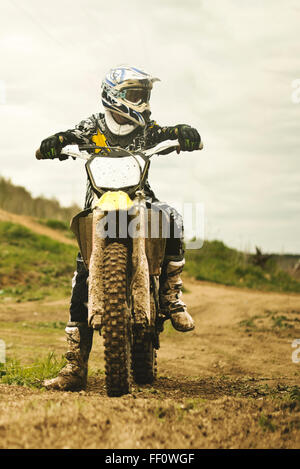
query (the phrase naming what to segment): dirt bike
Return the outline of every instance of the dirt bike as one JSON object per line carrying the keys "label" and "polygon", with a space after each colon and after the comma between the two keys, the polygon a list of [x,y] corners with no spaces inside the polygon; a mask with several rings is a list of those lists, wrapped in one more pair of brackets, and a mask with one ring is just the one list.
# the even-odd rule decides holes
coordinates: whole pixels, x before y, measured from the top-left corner
{"label": "dirt bike", "polygon": [[[160,312],[159,299],[159,278],[164,257],[166,241],[165,227],[168,223],[163,212],[147,207],[144,189],[147,179],[151,157],[178,148],[178,142],[166,141],[146,151],[130,151],[115,147],[102,147],[91,145],[71,145],[64,147],[61,153],[70,157],[84,159],[87,173],[94,195],[92,208],[81,212],[74,217],[71,223],[71,230],[75,233],[83,261],[89,271],[88,288],[88,322],[90,327],[99,330],[104,339],[104,348],[106,383],[107,396],[119,396],[131,392],[132,382],[140,384],[149,384],[154,381],[157,373],[156,352],[159,348],[159,336],[163,329],[163,324],[167,317]],[[37,159],[41,156],[37,151]]]}

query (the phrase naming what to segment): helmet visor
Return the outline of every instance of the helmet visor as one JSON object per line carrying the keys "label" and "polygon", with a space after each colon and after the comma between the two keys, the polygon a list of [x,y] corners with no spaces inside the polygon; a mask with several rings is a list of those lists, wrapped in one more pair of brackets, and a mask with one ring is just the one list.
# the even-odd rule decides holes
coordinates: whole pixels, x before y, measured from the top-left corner
{"label": "helmet visor", "polygon": [[149,89],[139,87],[141,88],[129,88],[122,90],[121,95],[122,98],[128,102],[129,102],[135,105],[139,105],[143,103],[148,103],[150,99],[150,95],[151,93]]}

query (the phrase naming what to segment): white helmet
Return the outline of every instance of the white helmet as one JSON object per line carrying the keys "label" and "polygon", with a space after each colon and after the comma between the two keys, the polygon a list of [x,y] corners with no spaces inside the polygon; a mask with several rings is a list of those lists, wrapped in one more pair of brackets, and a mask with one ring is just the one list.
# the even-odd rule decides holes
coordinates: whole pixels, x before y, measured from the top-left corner
{"label": "white helmet", "polygon": [[145,126],[145,117],[150,114],[150,107],[149,103],[153,82],[160,80],[137,68],[125,65],[111,69],[105,77],[102,83],[102,102],[105,109],[115,112],[135,123],[141,126]]}

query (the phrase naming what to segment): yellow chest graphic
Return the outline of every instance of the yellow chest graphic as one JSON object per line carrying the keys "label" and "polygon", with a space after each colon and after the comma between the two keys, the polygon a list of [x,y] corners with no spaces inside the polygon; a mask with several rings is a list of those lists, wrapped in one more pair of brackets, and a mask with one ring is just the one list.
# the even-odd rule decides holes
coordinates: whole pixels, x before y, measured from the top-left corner
{"label": "yellow chest graphic", "polygon": [[[92,141],[97,145],[95,146],[107,146],[106,139],[104,135],[105,134],[100,133],[99,129],[97,129],[97,134],[96,134],[92,137]],[[98,153],[100,152],[100,149],[96,149],[95,152]]]}

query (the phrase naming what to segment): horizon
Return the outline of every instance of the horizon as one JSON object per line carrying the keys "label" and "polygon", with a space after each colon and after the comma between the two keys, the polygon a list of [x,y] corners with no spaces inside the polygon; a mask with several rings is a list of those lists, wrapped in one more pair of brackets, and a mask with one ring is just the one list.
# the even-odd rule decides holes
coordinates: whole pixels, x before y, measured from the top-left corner
{"label": "horizon", "polygon": [[[227,248],[234,249],[240,252],[247,254],[247,253],[251,254],[255,253],[256,247],[261,250],[260,246],[254,246],[254,250],[250,251],[246,249],[238,249],[225,243],[224,240],[216,238],[207,240],[209,239],[204,238],[203,241],[206,242],[206,241],[211,242],[218,241],[223,243]],[[267,254],[275,256],[291,256],[295,257],[300,258],[300,253],[292,253],[286,252],[288,253],[271,252],[263,250],[263,254]],[[41,194],[35,197],[31,194],[30,188],[23,186],[17,186],[24,188],[30,195],[34,199],[42,198],[48,201],[54,200],[46,198],[43,194]],[[4,208],[0,206],[0,210],[5,211],[18,215],[25,216],[33,216],[26,214],[14,212],[9,210],[5,210]],[[61,209],[70,209],[73,207],[72,205],[68,206],[62,205],[58,200],[54,198],[59,204]],[[185,243],[192,240],[192,238],[185,238]],[[0,175],[0,180],[4,177]],[[5,180],[13,184],[12,181]],[[190,249],[186,248],[186,250],[193,250],[195,249]],[[46,220],[51,218],[45,217]],[[82,209],[76,204],[80,210]],[[201,247],[196,249],[197,250],[201,249]],[[39,218],[38,216],[33,218]]]}
{"label": "horizon", "polygon": [[[0,75],[1,174],[17,185],[28,187],[35,198],[41,193],[48,198],[56,197],[62,205],[69,206],[74,202],[81,206],[84,200],[86,177],[80,161],[38,161],[33,157],[42,140],[55,132],[67,130],[93,113],[101,112],[100,91],[101,80],[108,69],[120,63],[132,63],[161,78],[161,82],[155,83],[151,98],[152,116],[161,125],[190,124],[198,129],[204,144],[203,151],[160,157],[151,164],[150,184],[158,198],[171,204],[202,203],[205,208],[205,239],[222,239],[226,245],[242,250],[254,251],[256,244],[265,252],[300,252],[299,204],[300,200],[299,118],[300,104],[300,61],[298,44],[300,9],[296,1],[267,0],[263,3],[256,1],[240,5],[234,0],[225,0],[221,4],[216,0],[189,0],[184,3],[154,0],[151,4],[130,0],[125,5],[120,1],[111,5],[98,0],[54,1],[47,6],[38,1],[2,0],[0,8],[0,58],[3,65]],[[66,20],[70,7],[72,11],[72,20]]]}

